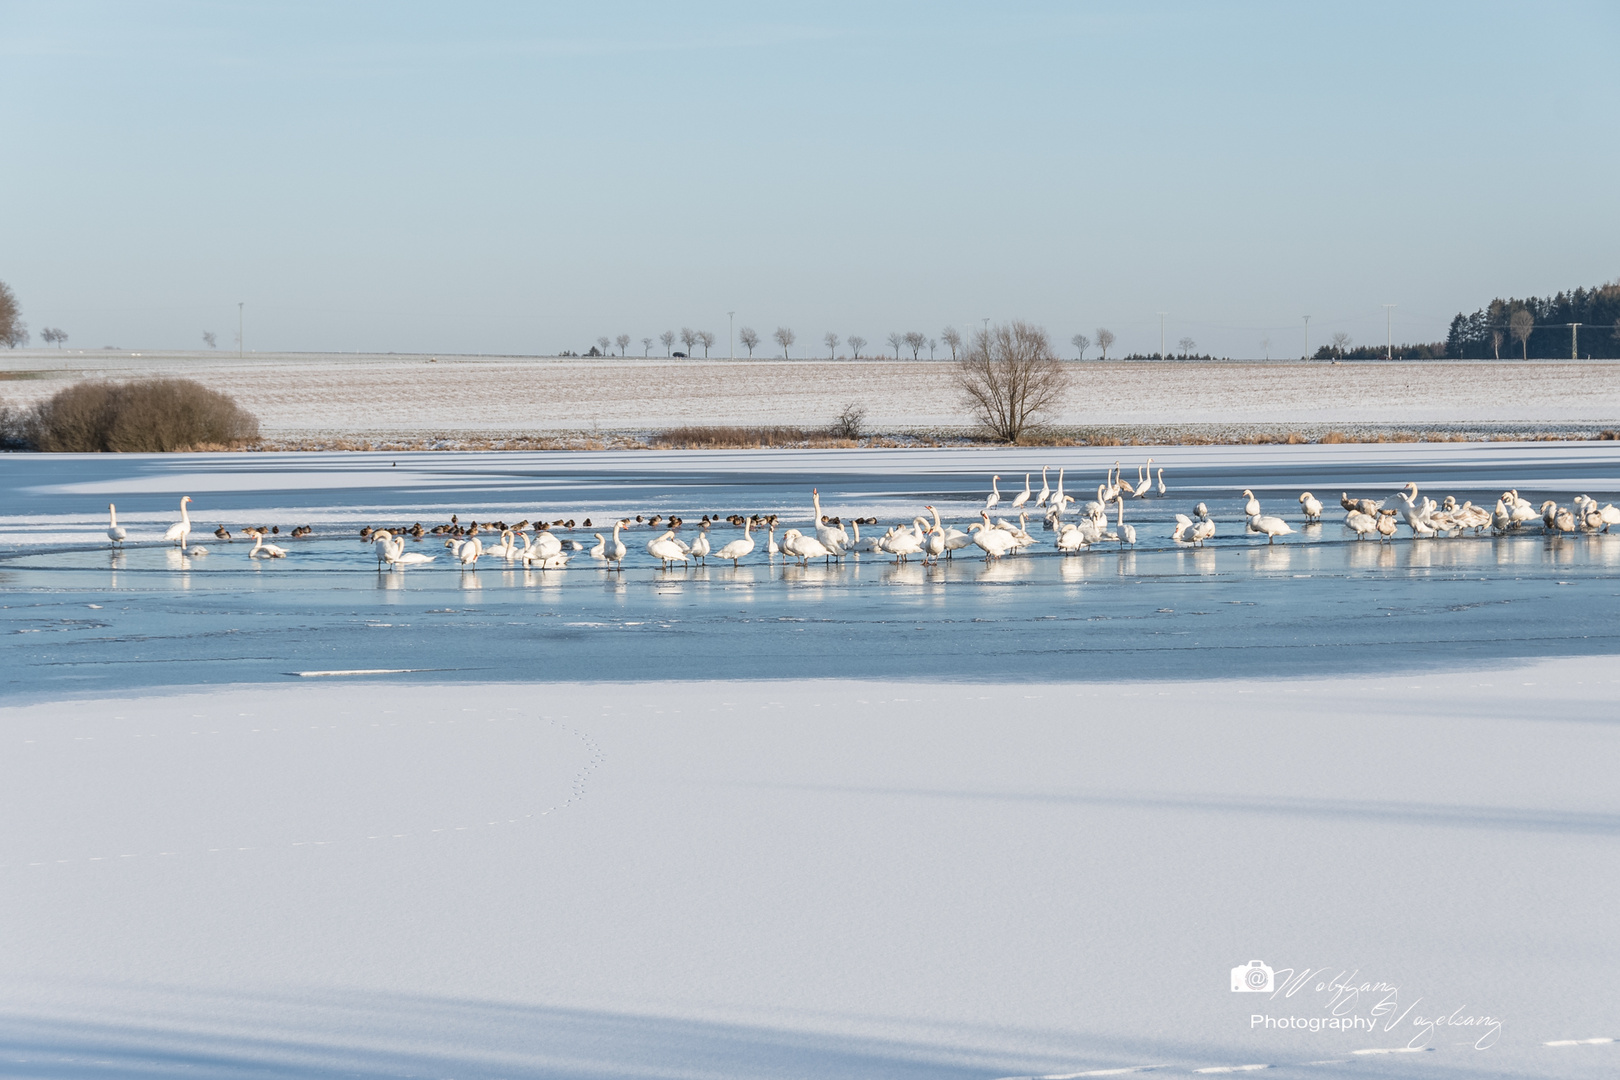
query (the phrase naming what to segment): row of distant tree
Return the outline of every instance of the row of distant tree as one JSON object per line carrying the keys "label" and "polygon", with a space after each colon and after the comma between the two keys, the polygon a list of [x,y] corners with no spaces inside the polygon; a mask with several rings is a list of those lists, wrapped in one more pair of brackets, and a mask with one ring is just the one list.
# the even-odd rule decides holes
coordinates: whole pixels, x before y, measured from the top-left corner
{"label": "row of distant tree", "polygon": [[1453,319],[1442,355],[1458,358],[1496,358],[1517,353],[1522,359],[1620,355],[1620,281],[1613,281],[1591,289],[1579,288],[1547,298],[1495,299],[1469,316],[1459,313]]}
{"label": "row of distant tree", "polygon": [[[26,322],[21,319],[21,310],[14,293],[6,283],[0,281],[0,343],[9,348],[15,348],[28,345],[32,339]],[[59,347],[68,340],[68,333],[58,328],[46,327],[40,331],[40,338],[48,344],[54,344]]]}
{"label": "row of distant tree", "polygon": [[[884,341],[897,360],[909,353],[914,361],[926,350],[931,359],[937,359],[942,349],[948,350],[951,360],[957,360],[963,347],[962,333],[954,327],[947,327],[934,337],[917,331],[890,333]],[[656,337],[640,338],[644,356],[650,356],[656,340],[668,356],[693,356],[700,347],[707,358],[718,339],[712,332],[683,328],[680,332],[666,331]],[[822,335],[821,343],[828,351],[829,359],[837,359],[840,344],[846,346],[852,359],[860,359],[869,341],[856,333],[843,337],[830,331]],[[611,356],[616,347],[618,356],[624,356],[633,339],[627,334],[619,334],[616,338],[602,337],[583,355],[589,357]],[[778,327],[771,335],[783,358],[792,359],[791,351],[798,339],[792,328]],[[744,326],[737,331],[736,340],[751,358],[764,341],[755,328]],[[1104,359],[1116,336],[1104,327],[1096,331],[1095,343]],[[1077,333],[1071,339],[1081,358],[1093,347],[1093,338]],[[1182,339],[1183,352],[1191,351],[1195,344],[1189,339]],[[684,347],[684,351],[675,351],[674,346],[678,340]]]}

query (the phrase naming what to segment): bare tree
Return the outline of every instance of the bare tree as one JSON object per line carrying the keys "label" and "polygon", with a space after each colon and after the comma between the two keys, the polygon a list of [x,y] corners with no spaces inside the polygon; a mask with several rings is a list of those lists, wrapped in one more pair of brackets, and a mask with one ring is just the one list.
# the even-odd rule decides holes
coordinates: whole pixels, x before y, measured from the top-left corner
{"label": "bare tree", "polygon": [[55,344],[59,349],[68,338],[68,334],[60,329],[56,328],[47,327],[41,330],[40,335],[41,339],[48,344]]}
{"label": "bare tree", "polygon": [[696,335],[697,342],[702,345],[705,354],[705,358],[708,358],[709,352],[716,340],[716,334],[706,331],[698,331]]}
{"label": "bare tree", "polygon": [[953,327],[947,327],[941,333],[941,340],[950,348],[953,362],[957,360],[957,355],[962,343],[961,334]]}
{"label": "bare tree", "polygon": [[204,332],[202,336],[204,341],[210,349],[217,348],[217,342],[216,335],[212,332]]}
{"label": "bare tree", "polygon": [[836,349],[840,340],[838,334],[831,332],[827,332],[824,336],[823,340],[825,345],[829,348],[830,355],[830,359],[836,360]]}
{"label": "bare tree", "polygon": [[626,348],[631,341],[631,337],[627,334],[621,334],[616,337],[615,344],[619,347],[621,358],[625,355]]}
{"label": "bare tree", "polygon": [[1513,339],[1520,342],[1523,350],[1523,359],[1527,359],[1527,345],[1528,339],[1534,327],[1534,319],[1528,309],[1521,307],[1512,312],[1509,322],[1510,333]]}
{"label": "bare tree", "polygon": [[1493,329],[1491,336],[1493,348],[1493,355],[1496,360],[1500,360],[1500,347],[1504,339],[1503,331],[1499,329]]}
{"label": "bare tree", "polygon": [[601,355],[605,356],[609,355],[609,351],[611,342],[609,338],[602,336],[597,339],[596,342]]}
{"label": "bare tree", "polygon": [[1351,335],[1346,332],[1340,331],[1332,334],[1330,339],[1334,350],[1340,359],[1343,359],[1345,351],[1350,345],[1352,341]]}
{"label": "bare tree", "polygon": [[1268,337],[1262,339],[1261,343],[1266,360],[1269,360],[1269,348],[1272,342],[1270,338]]}
{"label": "bare tree", "polygon": [[0,343],[12,348],[27,344],[28,338],[26,323],[20,319],[20,308],[11,287],[0,281]]}
{"label": "bare tree", "polygon": [[905,343],[905,337],[898,332],[891,332],[887,338],[887,344],[895,350],[895,357],[898,361],[900,357],[900,349]]}
{"label": "bare tree", "polygon": [[738,339],[746,346],[750,359],[755,349],[760,344],[760,337],[754,329],[744,326],[738,333]]}
{"label": "bare tree", "polygon": [[1115,335],[1109,329],[1098,327],[1095,333],[1096,343],[1100,350],[1102,359],[1106,360],[1106,355],[1107,351],[1114,343],[1116,339]]}
{"label": "bare tree", "polygon": [[641,340],[644,347],[644,357],[650,356],[650,350],[653,343],[653,339],[649,337],[645,337]]}
{"label": "bare tree", "polygon": [[780,327],[774,332],[773,336],[776,341],[784,350],[784,359],[789,359],[789,347],[795,342],[795,335],[790,328]]}
{"label": "bare tree", "polygon": [[670,355],[675,338],[675,334],[671,331],[667,330],[659,335],[659,340],[666,349],[666,356]]}
{"label": "bare tree", "polygon": [[935,355],[938,344],[937,340],[933,338],[929,338],[927,343],[929,348],[931,361],[935,360]]}
{"label": "bare tree", "polygon": [[1071,344],[1078,350],[1078,358],[1083,360],[1085,352],[1089,349],[1092,343],[1090,338],[1081,333],[1077,333],[1071,337]]}
{"label": "bare tree", "polygon": [[699,339],[696,331],[683,327],[680,333],[680,339],[685,347],[687,355],[691,355]]}
{"label": "bare tree", "polygon": [[1005,442],[1014,442],[1038,419],[1058,405],[1067,391],[1068,371],[1055,355],[1044,329],[1019,321],[975,332],[954,373],[954,382],[963,395],[963,403],[990,435]]}
{"label": "bare tree", "polygon": [[1196,347],[1196,341],[1189,337],[1183,337],[1178,343],[1182,354],[1184,358],[1192,354]]}
{"label": "bare tree", "polygon": [[1614,325],[1613,336],[1617,342],[1620,342],[1620,318],[1617,318]]}
{"label": "bare tree", "polygon": [[905,334],[904,339],[907,346],[913,353],[913,360],[920,360],[920,353],[927,343],[927,336],[920,332],[913,331]]}
{"label": "bare tree", "polygon": [[860,356],[860,349],[867,343],[865,338],[856,335],[849,335],[846,340],[846,344],[851,348],[853,359],[859,360]]}

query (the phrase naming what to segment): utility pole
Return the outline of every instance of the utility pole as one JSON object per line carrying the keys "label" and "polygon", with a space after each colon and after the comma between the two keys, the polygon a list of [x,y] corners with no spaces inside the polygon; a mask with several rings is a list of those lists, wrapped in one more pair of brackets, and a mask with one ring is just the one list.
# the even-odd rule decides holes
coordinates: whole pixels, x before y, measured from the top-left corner
{"label": "utility pole", "polygon": [[1572,360],[1578,359],[1578,329],[1581,323],[1571,323],[1572,335]]}
{"label": "utility pole", "polygon": [[1386,310],[1386,360],[1392,359],[1392,310],[1397,305],[1391,304],[1384,304],[1383,306]]}
{"label": "utility pole", "polygon": [[239,359],[242,358],[245,348],[245,344],[243,334],[244,323],[243,318],[243,302],[239,302],[239,331],[238,335],[239,353]]}
{"label": "utility pole", "polygon": [[1165,331],[1167,312],[1158,312],[1161,324],[1161,346],[1159,358],[1162,362],[1165,358]]}
{"label": "utility pole", "polygon": [[734,360],[734,311],[728,311],[729,328],[728,331],[728,358]]}
{"label": "utility pole", "polygon": [[1310,315],[1303,315],[1304,325],[1304,332],[1305,352],[1304,359],[1309,360],[1310,356],[1309,343],[1309,325]]}
{"label": "utility pole", "polygon": [[984,330],[987,337],[988,333],[988,322],[990,321],[989,317],[982,317],[981,321],[983,322],[984,326]]}

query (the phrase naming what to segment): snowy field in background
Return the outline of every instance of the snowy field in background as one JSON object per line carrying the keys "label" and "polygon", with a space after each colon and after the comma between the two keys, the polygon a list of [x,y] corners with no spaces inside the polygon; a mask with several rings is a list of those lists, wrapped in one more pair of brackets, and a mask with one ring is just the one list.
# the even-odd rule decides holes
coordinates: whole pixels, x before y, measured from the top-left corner
{"label": "snowy field in background", "polygon": [[[350,354],[193,354],[28,350],[0,354],[0,372],[35,372],[42,377],[0,381],[0,398],[26,405],[81,377],[186,376],[231,393],[260,417],[267,438],[293,438],[353,434],[393,436],[564,431],[646,431],[684,424],[777,424],[825,426],[850,402],[866,407],[868,428],[879,431],[958,429],[966,422],[946,364],[908,361],[747,360],[581,359],[484,357],[366,356]],[[1178,425],[1389,426],[1614,424],[1620,416],[1620,362],[1355,362],[1336,365],[1321,362],[1123,363],[1090,361],[1074,368],[1078,383],[1055,422],[1065,426]]]}
{"label": "snowy field in background", "polygon": [[[1264,1066],[1280,1077],[1601,1077],[1619,1065],[1620,1021],[1620,930],[1611,910],[1620,881],[1620,729],[1613,723],[1620,676],[1608,657],[1473,672],[1335,681],[1229,681],[957,686],[843,682],[391,686],[387,682],[253,687],[0,708],[0,923],[9,929],[0,988],[0,1073],[44,1077],[1008,1077],[1153,1067],[1166,1076]],[[1230,992],[1228,969],[1252,961],[1389,986],[1346,1009],[1375,1030],[1256,1030],[1250,1017],[1329,1017],[1328,995],[1307,989],[1290,998]],[[1416,1019],[1453,1018],[1428,1034]]]}

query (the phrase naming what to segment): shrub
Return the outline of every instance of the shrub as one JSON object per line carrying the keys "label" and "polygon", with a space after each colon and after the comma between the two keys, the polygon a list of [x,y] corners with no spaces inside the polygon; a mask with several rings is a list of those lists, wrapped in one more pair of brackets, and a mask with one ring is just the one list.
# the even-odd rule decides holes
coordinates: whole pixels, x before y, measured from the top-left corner
{"label": "shrub", "polygon": [[830,433],[837,438],[852,440],[858,440],[862,437],[867,410],[859,405],[852,403],[846,405],[830,427]]}
{"label": "shrub", "polygon": [[185,379],[150,379],[121,384],[102,381],[82,382],[64,389],[30,410],[23,424],[25,441],[35,449],[47,452],[172,452],[204,447],[238,447],[259,438],[258,420],[230,396]]}

